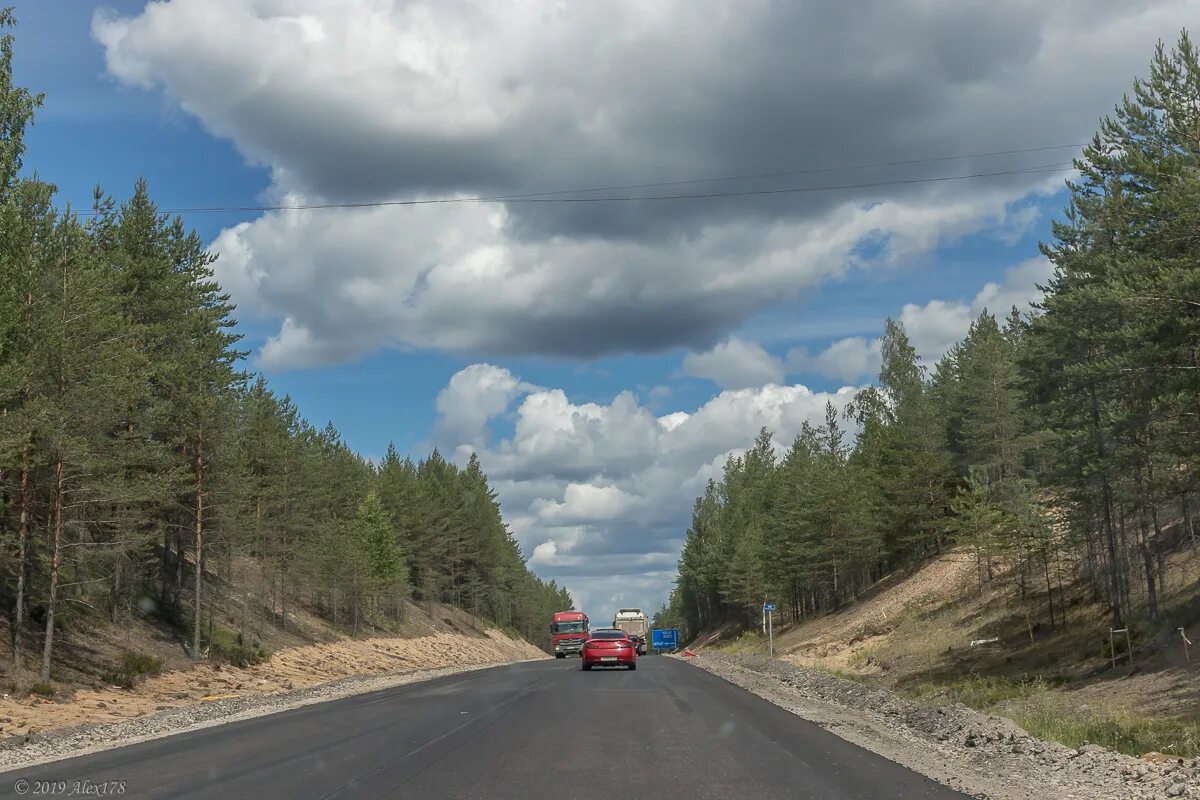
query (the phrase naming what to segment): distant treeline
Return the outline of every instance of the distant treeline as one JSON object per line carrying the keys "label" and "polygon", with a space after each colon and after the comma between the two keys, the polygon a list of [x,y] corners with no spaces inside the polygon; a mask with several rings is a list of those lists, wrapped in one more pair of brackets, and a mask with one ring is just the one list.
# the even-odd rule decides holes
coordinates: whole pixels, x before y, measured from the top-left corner
{"label": "distant treeline", "polygon": [[1148,80],[1138,82],[1075,162],[1082,176],[1069,186],[1071,202],[1042,251],[1057,269],[1032,315],[982,313],[962,340],[929,372],[921,365],[901,323],[887,322],[878,385],[859,392],[846,413],[860,432],[852,445],[832,407],[820,427],[806,426],[779,462],[767,432],[697,499],[674,591],[656,622],[694,632],[735,619],[755,623],[763,600],[778,600],[792,618],[818,613],[850,600],[886,572],[922,561],[953,542],[974,548],[985,581],[993,563],[1005,563],[1022,593],[1038,592],[1049,623],[1063,623],[1064,586],[1081,577],[1110,609],[1113,627],[1158,619],[1169,549],[1181,543],[1197,547],[1194,519],[1200,476],[1200,61],[1186,31],[1175,48],[1155,51]]}
{"label": "distant treeline", "polygon": [[[55,641],[81,615],[120,620],[151,613],[177,625],[196,655],[234,634],[242,647],[265,614],[284,627],[297,603],[346,627],[386,624],[402,614],[405,599],[450,602],[545,645],[550,614],[572,606],[566,590],[532,576],[503,521],[493,491],[475,459],[463,470],[435,454],[417,464],[391,450],[377,467],[347,448],[331,425],[320,431],[303,420],[293,403],[242,372],[231,302],[213,279],[212,261],[196,234],[157,211],[144,182],[121,204],[98,191],[87,215],[54,206],[55,187],[22,175],[23,135],[42,99],[12,84],[13,36],[0,37],[0,593],[10,621],[14,664],[40,655],[42,679],[51,678]],[[214,624],[206,580],[220,585],[224,600],[241,604],[235,633]],[[2,12],[0,26],[12,28],[11,13]]]}

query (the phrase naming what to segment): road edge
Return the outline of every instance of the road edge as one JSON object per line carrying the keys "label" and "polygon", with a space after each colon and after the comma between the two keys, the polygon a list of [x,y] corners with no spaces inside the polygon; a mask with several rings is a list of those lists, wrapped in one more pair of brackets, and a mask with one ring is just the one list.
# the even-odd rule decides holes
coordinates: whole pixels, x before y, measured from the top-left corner
{"label": "road edge", "polygon": [[304,707],[455,675],[517,664],[538,662],[544,657],[503,661],[450,665],[444,667],[349,676],[313,686],[275,694],[251,695],[175,708],[154,714],[111,722],[87,724],[47,732],[21,742],[0,742],[0,774],[233,723],[276,714]]}
{"label": "road edge", "polygon": [[960,704],[938,708],[905,700],[883,689],[862,685],[836,676],[763,657],[745,659],[725,654],[705,654],[683,660],[806,720],[843,739],[960,792],[985,800],[1156,800],[1177,797],[1200,797],[1200,786],[1190,777],[1200,770],[1200,759],[1180,759],[1178,763],[1149,763],[1090,744],[1076,750],[1059,744],[1037,740],[1008,720],[972,710]]}

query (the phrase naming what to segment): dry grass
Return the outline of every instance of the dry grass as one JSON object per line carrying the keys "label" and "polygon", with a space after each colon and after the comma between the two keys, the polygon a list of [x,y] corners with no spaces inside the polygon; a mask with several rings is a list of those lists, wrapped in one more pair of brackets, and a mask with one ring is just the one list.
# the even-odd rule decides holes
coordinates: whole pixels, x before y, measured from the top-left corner
{"label": "dry grass", "polygon": [[[1108,615],[1082,586],[1068,588],[1067,627],[1061,627],[1062,610],[1056,606],[1057,625],[1051,627],[1045,595],[1034,592],[1023,598],[1009,577],[1001,573],[981,587],[973,559],[965,552],[950,552],[910,573],[890,577],[857,602],[837,612],[777,631],[776,654],[795,664],[883,686],[936,703],[957,702],[1011,718],[1034,735],[1073,746],[1096,742],[1136,756],[1153,749],[1183,757],[1200,754],[1197,710],[1200,706],[1200,647],[1192,647],[1192,661],[1185,661],[1176,627],[1185,626],[1194,641],[1200,631],[1200,559],[1188,549],[1169,556],[1167,590],[1162,596],[1158,628],[1135,625],[1136,667],[1121,662],[1114,671],[1108,659]],[[766,653],[766,639],[755,633],[726,642],[725,651]],[[972,645],[973,641],[996,638],[996,642]]]}

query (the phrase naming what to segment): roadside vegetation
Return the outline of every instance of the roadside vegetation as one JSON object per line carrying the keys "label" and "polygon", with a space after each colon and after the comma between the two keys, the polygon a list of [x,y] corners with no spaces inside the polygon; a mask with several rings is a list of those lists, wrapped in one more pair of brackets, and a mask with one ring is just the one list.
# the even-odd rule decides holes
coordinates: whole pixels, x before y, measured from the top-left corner
{"label": "roadside vegetation", "polygon": [[889,321],[881,341],[879,384],[859,392],[842,415],[830,405],[823,425],[805,427],[780,458],[767,430],[698,497],[679,565],[678,585],[656,623],[680,626],[692,635],[735,620],[756,626],[764,598],[779,603],[783,623],[827,612],[857,597],[884,576],[919,564],[956,544],[970,549],[980,586],[1002,579],[1017,599],[1037,598],[1037,626],[1064,627],[1070,587],[1082,581],[1107,610],[1111,628],[1195,625],[1197,607],[1173,609],[1170,621],[1160,613],[1169,552],[1200,546],[1193,522],[1200,479],[1200,365],[1195,344],[1200,340],[1200,238],[1200,60],[1186,33],[1175,48],[1159,47],[1146,80],[1108,117],[1076,163],[1081,177],[1070,186],[1071,201],[1042,250],[1056,268],[1043,301],[1031,316],[1000,307],[983,312],[963,339],[931,368],[921,363],[901,322]]}
{"label": "roadside vegetation", "polygon": [[1005,677],[971,675],[943,683],[926,682],[908,693],[918,699],[938,704],[960,702],[974,709],[996,713],[1009,717],[1032,735],[1040,739],[1059,742],[1076,748],[1089,744],[1099,744],[1130,755],[1139,756],[1153,751],[1184,758],[1200,756],[1200,716],[1194,714],[1181,718],[1167,718],[1136,713],[1131,711],[1096,711],[1068,707],[1061,697],[1052,696],[1049,684],[1039,676],[1013,680]]}
{"label": "roadside vegetation", "polygon": [[[61,644],[89,624],[151,620],[171,630],[192,655],[253,664],[267,657],[263,628],[291,629],[300,610],[352,633],[397,627],[408,599],[424,604],[450,603],[544,645],[549,615],[572,604],[564,589],[534,577],[502,519],[493,489],[475,459],[462,469],[436,452],[421,461],[406,458],[390,446],[378,465],[350,450],[333,426],[314,427],[288,397],[275,395],[262,378],[245,372],[231,303],[213,277],[214,257],[180,219],[159,212],[144,181],[123,201],[97,189],[90,209],[58,206],[55,189],[23,162],[25,134],[43,98],[12,84],[14,18],[0,11],[0,300],[0,600],[8,617],[13,674],[32,670],[43,688],[60,673]],[[151,671],[151,665],[130,654],[112,675],[124,685]]]}
{"label": "roadside vegetation", "polygon": [[[890,320],[881,339],[879,385],[858,392],[843,413],[830,405],[823,424],[806,427],[781,453],[768,429],[697,498],[670,601],[655,616],[656,627],[681,627],[689,639],[714,630],[729,652],[766,652],[758,630],[763,600],[777,602],[777,652],[801,664],[883,683],[910,695],[1003,713],[1039,736],[1070,744],[1099,743],[1130,753],[1198,754],[1197,722],[1184,701],[1149,709],[1070,706],[1060,688],[1101,680],[1118,696],[1149,671],[1168,670],[1181,697],[1195,683],[1200,647],[1186,660],[1181,633],[1200,639],[1200,542],[1195,519],[1200,481],[1200,271],[1200,57],[1186,32],[1174,47],[1159,46],[1148,71],[1100,128],[1079,159],[1069,203],[1041,251],[1055,267],[1041,303],[1028,315],[1003,307],[986,309],[945,357],[932,366],[921,362],[902,323]],[[859,618],[836,646],[816,632],[830,612],[864,606],[908,576],[937,565],[948,592]]]}

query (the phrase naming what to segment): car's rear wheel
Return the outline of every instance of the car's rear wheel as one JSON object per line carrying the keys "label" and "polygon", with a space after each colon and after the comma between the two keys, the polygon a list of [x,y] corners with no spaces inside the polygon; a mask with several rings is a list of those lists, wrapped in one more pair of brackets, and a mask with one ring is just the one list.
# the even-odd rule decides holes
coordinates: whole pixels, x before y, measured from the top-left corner
{"label": "car's rear wheel", "polygon": [[637,666],[636,663],[631,663],[627,666],[629,670],[636,670]]}
{"label": "car's rear wheel", "polygon": [[591,665],[585,662],[581,664],[581,667],[583,671],[588,671],[591,669]]}

